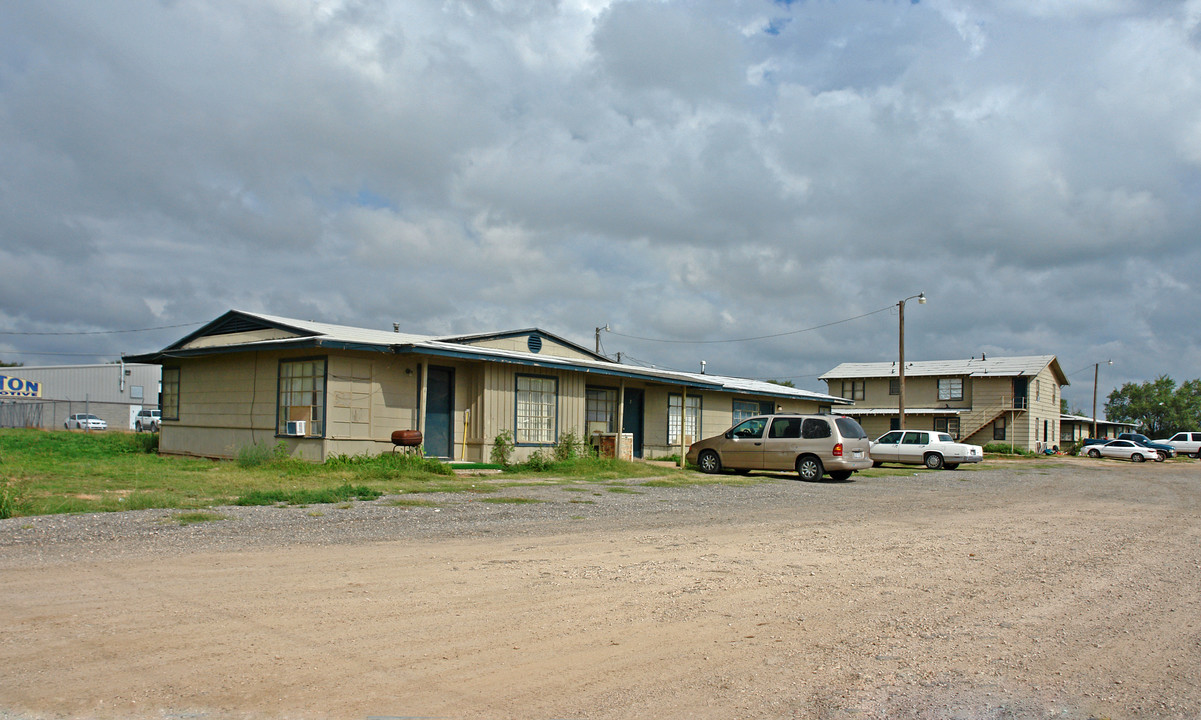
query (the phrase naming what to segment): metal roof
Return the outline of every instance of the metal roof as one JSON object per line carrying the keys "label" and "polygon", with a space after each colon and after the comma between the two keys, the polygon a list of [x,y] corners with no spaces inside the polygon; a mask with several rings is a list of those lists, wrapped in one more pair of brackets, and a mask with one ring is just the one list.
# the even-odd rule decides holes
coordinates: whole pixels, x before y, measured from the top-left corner
{"label": "metal roof", "polygon": [[[840,405],[851,404],[844,398],[751,379],[641,367],[622,364],[603,358],[591,359],[572,358],[493,348],[454,342],[458,339],[482,337],[459,335],[436,337],[368,329],[233,310],[158,352],[127,357],[126,361],[161,363],[167,359],[270,349],[319,348],[388,352],[399,354],[417,353],[476,360],[489,360],[535,367],[569,370],[611,376],[655,381],[686,387],[787,398],[798,398]],[[220,338],[222,330],[232,323],[240,330],[256,320],[266,327],[292,332],[296,336],[254,340],[243,339],[227,344],[206,343],[203,347],[188,348],[188,344],[201,337]],[[535,328],[520,332],[541,332]]]}
{"label": "metal roof", "polygon": [[[905,372],[906,377],[936,376],[941,377],[961,376],[976,377],[996,376],[1001,377],[1034,376],[1051,364],[1061,386],[1070,384],[1060,368],[1055,355],[1039,355],[1037,356],[985,357],[961,360],[919,361],[906,363]],[[842,363],[821,376],[822,380],[898,377],[896,361],[867,363]]]}

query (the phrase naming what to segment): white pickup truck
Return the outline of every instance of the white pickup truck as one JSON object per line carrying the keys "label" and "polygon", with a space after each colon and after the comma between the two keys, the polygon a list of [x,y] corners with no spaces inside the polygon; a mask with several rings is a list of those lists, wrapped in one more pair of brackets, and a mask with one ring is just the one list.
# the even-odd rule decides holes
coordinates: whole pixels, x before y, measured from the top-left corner
{"label": "white pickup truck", "polygon": [[1156,440],[1155,442],[1169,445],[1175,448],[1178,454],[1186,454],[1190,457],[1195,458],[1201,457],[1201,432],[1179,432],[1170,438],[1161,440]]}

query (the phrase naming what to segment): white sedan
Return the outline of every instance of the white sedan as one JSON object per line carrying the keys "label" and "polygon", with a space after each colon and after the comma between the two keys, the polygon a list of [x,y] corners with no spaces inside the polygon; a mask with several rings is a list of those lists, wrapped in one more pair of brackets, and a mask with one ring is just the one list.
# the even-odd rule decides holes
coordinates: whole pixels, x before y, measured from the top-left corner
{"label": "white sedan", "polygon": [[107,422],[93,414],[85,413],[77,413],[70,416],[64,424],[65,429],[102,430],[107,430]]}
{"label": "white sedan", "polygon": [[949,433],[934,431],[895,430],[882,436],[871,444],[870,453],[875,466],[888,462],[923,465],[931,469],[943,468],[953,470],[963,463],[977,463],[983,461],[983,451],[980,446],[956,442]]}
{"label": "white sedan", "polygon": [[1092,458],[1099,458],[1104,457],[1130,460],[1136,462],[1141,462],[1150,459],[1162,462],[1164,457],[1155,450],[1128,440],[1113,440],[1106,443],[1086,446],[1081,452]]}

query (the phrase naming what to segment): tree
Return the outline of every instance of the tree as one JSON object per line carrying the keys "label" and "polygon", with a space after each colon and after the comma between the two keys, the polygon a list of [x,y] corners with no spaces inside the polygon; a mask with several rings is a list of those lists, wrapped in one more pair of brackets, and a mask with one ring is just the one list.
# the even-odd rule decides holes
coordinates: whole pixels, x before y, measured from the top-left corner
{"label": "tree", "polygon": [[794,382],[790,380],[768,380],[767,382],[778,385],[791,388],[795,388]]}
{"label": "tree", "polygon": [[0,361],[0,367],[22,367],[24,363],[18,362],[10,363],[8,362]]}
{"label": "tree", "polygon": [[1153,381],[1138,384],[1127,383],[1109,394],[1105,407],[1106,416],[1109,420],[1136,424],[1142,432],[1154,438],[1163,438],[1182,430],[1195,430],[1201,426],[1201,379],[1187,381],[1177,387],[1175,381],[1165,374]]}

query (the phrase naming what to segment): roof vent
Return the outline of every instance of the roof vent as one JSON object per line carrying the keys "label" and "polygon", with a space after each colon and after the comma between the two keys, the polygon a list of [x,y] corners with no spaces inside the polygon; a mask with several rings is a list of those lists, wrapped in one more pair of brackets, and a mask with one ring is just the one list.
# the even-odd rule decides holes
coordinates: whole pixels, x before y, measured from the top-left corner
{"label": "roof vent", "polygon": [[393,326],[393,332],[395,333],[399,333],[399,323],[394,321]]}
{"label": "roof vent", "polygon": [[528,338],[527,343],[528,350],[532,353],[539,353],[542,348],[542,339],[540,336],[531,334]]}

